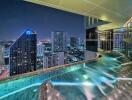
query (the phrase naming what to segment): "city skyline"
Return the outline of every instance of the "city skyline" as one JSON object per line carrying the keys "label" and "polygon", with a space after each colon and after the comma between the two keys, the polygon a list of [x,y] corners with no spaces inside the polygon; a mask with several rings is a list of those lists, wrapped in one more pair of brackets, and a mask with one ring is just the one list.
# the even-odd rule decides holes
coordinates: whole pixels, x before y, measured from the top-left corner
{"label": "city skyline", "polygon": [[[37,5],[30,3],[26,3],[28,2],[14,0],[12,1],[8,0],[4,0],[0,5],[1,6],[0,13],[1,13],[0,20],[1,24],[0,22],[1,29],[0,27],[0,33],[1,35],[0,40],[16,40],[24,30],[29,29],[35,30],[38,35],[38,40],[49,39],[51,36],[51,32],[54,31],[62,31],[67,32],[68,36],[67,34],[68,38],[71,35],[83,38],[85,38],[84,18],[84,16],[63,11],[51,8],[44,6]],[[10,16],[7,15],[11,14],[10,15]],[[31,10],[34,9],[36,10]]]}
{"label": "city skyline", "polygon": [[[103,1],[95,0],[1,0],[0,7],[0,77],[0,100],[131,100],[132,96],[132,40],[132,16],[129,20],[125,17],[131,17],[126,13],[131,11],[131,5],[132,1],[130,0],[123,1],[119,0],[114,1],[110,0],[101,0]],[[126,9],[120,9],[124,7]]]}

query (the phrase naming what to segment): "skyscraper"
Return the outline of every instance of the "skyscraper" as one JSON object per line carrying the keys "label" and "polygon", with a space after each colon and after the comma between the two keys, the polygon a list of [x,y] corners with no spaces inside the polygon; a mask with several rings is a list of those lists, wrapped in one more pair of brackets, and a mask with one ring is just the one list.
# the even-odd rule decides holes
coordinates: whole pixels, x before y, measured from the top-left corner
{"label": "skyscraper", "polygon": [[45,69],[46,68],[47,68],[55,66],[62,65],[65,63],[65,53],[63,52],[58,52],[54,53],[46,53],[48,54],[44,55],[44,58],[43,63],[45,64],[43,64]]}
{"label": "skyscraper", "polygon": [[4,65],[5,63],[4,68],[5,66],[8,70],[9,68],[9,60],[10,50],[10,46],[15,42],[13,41],[1,41],[1,43],[4,47]]}
{"label": "skyscraper", "polygon": [[43,62],[44,50],[44,46],[39,40],[39,43],[37,43],[37,67],[36,65],[37,69],[39,69],[43,68]]}
{"label": "skyscraper", "polygon": [[56,32],[52,32],[52,46],[53,52],[64,52],[66,49],[66,33],[62,31],[54,31]]}
{"label": "skyscraper", "polygon": [[78,38],[76,37],[71,37],[70,40],[70,46],[76,48],[78,44]]}
{"label": "skyscraper", "polygon": [[54,54],[54,56],[52,53],[53,59],[53,65],[58,66],[59,65],[63,65],[65,61],[64,62],[65,58],[66,44],[66,33],[62,31],[54,31],[56,32],[52,32],[52,50]]}
{"label": "skyscraper", "polygon": [[0,43],[0,66],[3,66],[4,64],[4,45],[3,47]]}
{"label": "skyscraper", "polygon": [[47,40],[43,41],[41,41],[44,46],[44,55],[48,54],[52,52],[52,45],[51,41]]}
{"label": "skyscraper", "polygon": [[29,72],[36,70],[36,41],[37,43],[36,33],[31,30],[26,30],[12,45],[10,48],[10,76],[11,76],[24,73]]}

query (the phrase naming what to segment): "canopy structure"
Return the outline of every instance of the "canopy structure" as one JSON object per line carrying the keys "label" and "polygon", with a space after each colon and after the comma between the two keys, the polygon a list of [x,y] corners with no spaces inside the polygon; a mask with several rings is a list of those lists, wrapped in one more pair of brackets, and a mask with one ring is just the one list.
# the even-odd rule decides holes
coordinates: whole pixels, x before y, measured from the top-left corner
{"label": "canopy structure", "polygon": [[111,23],[104,25],[100,26],[99,28],[103,30],[115,28],[122,26],[132,15],[132,0],[24,0],[27,1],[34,3],[51,7],[59,9],[66,11],[75,13],[87,16],[91,16],[105,21],[111,22]]}

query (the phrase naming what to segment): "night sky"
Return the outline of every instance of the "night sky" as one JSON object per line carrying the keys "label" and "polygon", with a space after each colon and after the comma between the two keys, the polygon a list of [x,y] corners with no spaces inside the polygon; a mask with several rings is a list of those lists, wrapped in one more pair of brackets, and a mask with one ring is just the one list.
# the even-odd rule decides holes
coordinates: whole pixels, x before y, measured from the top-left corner
{"label": "night sky", "polygon": [[31,29],[37,32],[38,40],[47,39],[51,37],[51,32],[54,31],[64,31],[68,33],[68,37],[71,36],[75,36],[84,38],[85,33],[84,26],[84,17],[80,15],[75,14],[62,11],[47,7],[34,4],[25,2],[20,0],[0,0],[0,40],[14,40],[27,29]]}

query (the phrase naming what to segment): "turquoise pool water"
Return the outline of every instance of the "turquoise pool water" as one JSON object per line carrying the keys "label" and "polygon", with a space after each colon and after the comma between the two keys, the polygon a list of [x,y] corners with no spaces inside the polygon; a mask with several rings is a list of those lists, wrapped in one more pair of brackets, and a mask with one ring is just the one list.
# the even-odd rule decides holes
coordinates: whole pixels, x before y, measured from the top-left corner
{"label": "turquoise pool water", "polygon": [[[126,59],[121,57],[121,55],[117,56],[108,55],[100,58],[96,61],[92,61],[92,62],[75,65],[69,66],[71,67],[64,68],[46,73],[42,73],[28,77],[22,78],[20,78],[16,80],[11,80],[7,82],[1,82],[0,85],[0,100],[38,100],[39,88],[40,85],[47,80],[51,80],[52,83],[55,88],[56,89],[63,95],[64,99],[65,100],[77,100],[74,98],[80,98],[80,100],[86,100],[92,98],[97,99],[98,97],[102,98],[101,97],[105,96],[113,89],[116,82],[116,78],[118,77],[118,73],[120,69],[122,63],[126,61]],[[69,91],[72,91],[72,96],[71,94]]]}

